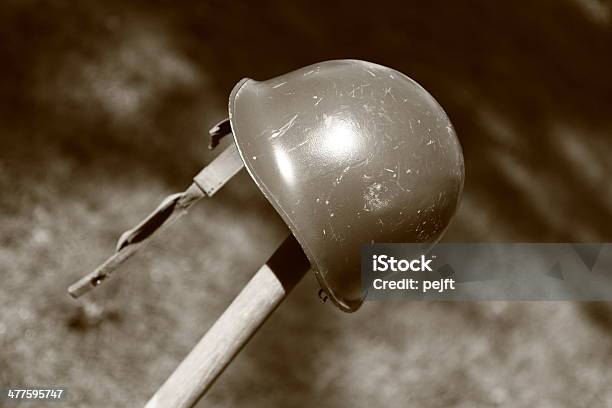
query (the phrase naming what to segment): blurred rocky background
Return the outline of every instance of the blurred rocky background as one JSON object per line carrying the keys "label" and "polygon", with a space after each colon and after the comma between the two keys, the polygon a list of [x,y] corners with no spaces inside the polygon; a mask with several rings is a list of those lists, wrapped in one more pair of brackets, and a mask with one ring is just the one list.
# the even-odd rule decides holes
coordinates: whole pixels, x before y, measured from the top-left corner
{"label": "blurred rocky background", "polygon": [[[226,115],[227,98],[233,85],[244,76],[263,80],[312,63],[335,58],[362,58],[398,69],[421,83],[445,107],[463,143],[466,165],[466,184],[463,202],[445,241],[591,242],[612,240],[612,6],[608,0],[493,1],[283,1],[261,2],[217,1],[57,1],[3,0],[0,5],[0,386],[67,386],[66,407],[130,407],[144,404],[283,238],[284,226],[245,173],[212,199],[203,203],[125,266],[123,273],[80,302],[69,300],[65,288],[109,255],[119,234],[153,209],[165,195],[183,190],[197,171],[213,157],[206,149],[208,128]],[[359,312],[348,316],[319,301],[314,277],[307,277],[204,398],[200,406],[229,407],[612,407],[612,308],[603,303],[533,302],[436,303],[432,302],[367,302]]]}

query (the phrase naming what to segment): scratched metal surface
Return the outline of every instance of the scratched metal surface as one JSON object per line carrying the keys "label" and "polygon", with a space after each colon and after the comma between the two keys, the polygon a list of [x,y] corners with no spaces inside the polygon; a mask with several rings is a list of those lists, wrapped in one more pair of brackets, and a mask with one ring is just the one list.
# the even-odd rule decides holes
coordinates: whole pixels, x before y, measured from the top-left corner
{"label": "scratched metal surface", "polygon": [[230,97],[230,118],[238,147],[249,172],[299,240],[308,256],[318,279],[337,305],[347,311],[357,310],[362,302],[360,283],[360,247],[368,242],[435,242],[447,226],[456,209],[463,184],[464,168],[461,147],[450,121],[442,108],[426,90],[398,71],[373,63],[356,60],[334,60],[311,65],[263,82],[248,80],[238,83]]}

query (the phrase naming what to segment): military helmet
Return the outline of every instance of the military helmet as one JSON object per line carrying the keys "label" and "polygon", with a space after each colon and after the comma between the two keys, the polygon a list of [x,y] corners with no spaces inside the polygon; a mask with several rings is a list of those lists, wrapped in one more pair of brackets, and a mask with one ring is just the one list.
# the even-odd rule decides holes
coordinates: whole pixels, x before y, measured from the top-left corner
{"label": "military helmet", "polygon": [[364,297],[360,283],[360,250],[362,245],[378,242],[435,242],[440,238],[455,212],[464,183],[464,166],[461,146],[450,121],[443,109],[430,94],[412,79],[393,69],[360,60],[334,60],[308,66],[266,81],[243,79],[234,87],[229,99],[229,112],[232,132],[239,152],[250,175],[298,240],[309,260],[321,286],[337,306],[346,312],[358,309]]}

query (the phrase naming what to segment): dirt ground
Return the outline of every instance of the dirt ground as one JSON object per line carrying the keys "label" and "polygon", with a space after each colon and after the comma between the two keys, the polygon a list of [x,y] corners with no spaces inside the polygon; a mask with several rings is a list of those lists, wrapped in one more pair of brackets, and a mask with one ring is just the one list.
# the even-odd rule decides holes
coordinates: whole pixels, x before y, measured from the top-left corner
{"label": "dirt ground", "polygon": [[[463,143],[466,166],[466,194],[445,241],[591,242],[612,240],[612,8],[609,1],[573,0],[507,2],[475,1],[362,2],[96,1],[3,0],[0,9],[0,386],[64,386],[69,392],[65,407],[141,407],[283,238],[285,227],[245,173],[216,196],[200,205],[125,267],[122,273],[80,303],[68,299],[65,288],[109,255],[119,234],[153,209],[166,194],[182,190],[211,156],[207,149],[207,129],[225,116],[228,93],[241,77],[265,79],[311,63],[338,58],[358,58],[390,66],[418,80],[445,107]],[[429,302],[371,302],[349,316],[318,300],[315,279],[310,275],[297,288],[199,404],[203,407],[612,407],[612,307],[606,303],[528,302],[439,303]]]}

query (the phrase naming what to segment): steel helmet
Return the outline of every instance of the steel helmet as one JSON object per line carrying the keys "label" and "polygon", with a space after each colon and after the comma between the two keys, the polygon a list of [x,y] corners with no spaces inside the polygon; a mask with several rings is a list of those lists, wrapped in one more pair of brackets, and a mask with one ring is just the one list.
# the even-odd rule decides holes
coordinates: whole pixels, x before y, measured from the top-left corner
{"label": "steel helmet", "polygon": [[461,147],[452,125],[443,109],[427,91],[402,73],[380,65],[357,60],[335,60],[308,66],[266,81],[244,79],[236,85],[230,95],[229,108],[231,127],[239,152],[250,175],[292,231],[306,254],[321,286],[337,306],[346,312],[358,309],[364,298],[360,283],[360,250],[362,245],[377,242],[434,242],[440,238],[456,209],[464,183],[464,165]]}

